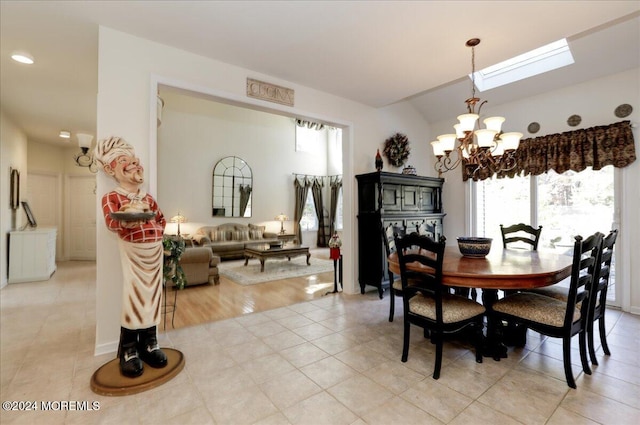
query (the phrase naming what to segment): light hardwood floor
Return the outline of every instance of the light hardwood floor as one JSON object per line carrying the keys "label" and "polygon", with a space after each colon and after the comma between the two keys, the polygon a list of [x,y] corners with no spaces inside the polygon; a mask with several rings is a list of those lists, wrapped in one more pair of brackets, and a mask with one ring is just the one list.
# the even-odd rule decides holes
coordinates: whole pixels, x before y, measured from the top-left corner
{"label": "light hardwood floor", "polygon": [[[197,285],[180,290],[170,289],[167,294],[167,301],[171,303],[177,294],[177,305],[173,322],[175,329],[192,326],[213,321],[232,318],[255,312],[261,312],[319,298],[333,290],[334,282],[334,273],[333,271],[320,274],[280,280],[251,285],[240,285],[222,275],[219,285]],[[312,256],[316,258],[329,259],[329,249],[313,249]],[[171,313],[168,313],[166,323],[167,329],[172,329]],[[163,319],[159,329],[163,329],[165,324]]]}

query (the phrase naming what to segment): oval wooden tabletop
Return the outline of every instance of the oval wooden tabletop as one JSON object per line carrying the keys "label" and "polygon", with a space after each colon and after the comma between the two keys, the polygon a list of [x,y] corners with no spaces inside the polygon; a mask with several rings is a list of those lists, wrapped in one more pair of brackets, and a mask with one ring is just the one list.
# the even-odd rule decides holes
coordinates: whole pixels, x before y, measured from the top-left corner
{"label": "oval wooden tabletop", "polygon": [[[452,286],[492,289],[527,289],[548,286],[561,281],[571,275],[572,257],[547,251],[537,251],[514,249],[504,249],[500,246],[493,246],[488,256],[484,258],[468,258],[461,255],[457,246],[447,246],[443,266],[443,283]],[[389,255],[389,269],[395,274],[400,275],[397,253]],[[418,269],[425,267],[416,263],[409,268]]]}

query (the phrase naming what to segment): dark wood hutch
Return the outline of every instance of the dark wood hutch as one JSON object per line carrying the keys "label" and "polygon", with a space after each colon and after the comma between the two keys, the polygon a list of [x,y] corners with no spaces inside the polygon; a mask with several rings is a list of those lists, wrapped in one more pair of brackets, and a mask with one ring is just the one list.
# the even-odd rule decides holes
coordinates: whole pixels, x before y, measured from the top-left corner
{"label": "dark wood hutch", "polygon": [[384,246],[382,238],[382,229],[391,224],[404,227],[410,232],[415,231],[418,225],[424,221],[429,235],[437,240],[443,233],[442,188],[445,179],[385,172],[374,172],[355,176],[358,182],[358,276],[361,292],[365,293],[365,286],[369,285],[377,288],[381,299],[384,289],[389,286]]}

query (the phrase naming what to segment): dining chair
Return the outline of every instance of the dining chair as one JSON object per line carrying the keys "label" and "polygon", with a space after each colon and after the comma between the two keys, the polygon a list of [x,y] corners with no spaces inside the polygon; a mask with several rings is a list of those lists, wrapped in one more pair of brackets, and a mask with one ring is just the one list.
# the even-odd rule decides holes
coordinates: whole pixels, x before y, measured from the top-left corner
{"label": "dining chair", "polygon": [[[595,349],[594,338],[594,322],[598,320],[599,326],[599,334],[603,352],[607,355],[611,354],[606,340],[605,315],[610,274],[614,247],[618,234],[618,230],[612,230],[603,240],[599,278],[593,282],[591,292],[593,295],[589,300],[589,320],[587,326],[587,333],[589,354],[591,361],[594,365],[598,365]],[[568,298],[568,288],[559,283],[548,287],[538,288],[530,291],[564,301]]]}
{"label": "dining chair", "polygon": [[[395,233],[402,237],[405,233],[405,229],[392,223],[385,227],[382,227],[382,239],[386,255],[385,260],[388,259],[389,255],[396,252],[396,247],[394,237]],[[387,263],[387,267],[389,282],[390,305],[389,318],[389,322],[393,322],[395,307],[395,297],[403,297],[401,278],[395,278]]]}
{"label": "dining chair", "polygon": [[609,283],[614,246],[616,242],[618,231],[613,229],[604,239],[603,244],[603,249],[601,257],[601,267],[598,281],[593,284],[594,288],[593,293],[594,295],[590,302],[590,317],[587,329],[589,352],[591,360],[594,365],[598,365],[594,344],[594,323],[597,319],[599,323],[599,333],[603,352],[607,355],[611,354],[606,340],[605,317],[605,313],[607,301],[607,294]]}
{"label": "dining chair", "polygon": [[[430,335],[431,340],[436,346],[436,357],[433,378],[439,379],[442,362],[443,335],[458,332],[466,328],[475,330],[474,334],[477,363],[482,363],[483,324],[484,306],[470,299],[450,293],[449,288],[442,284],[442,274],[445,246],[444,236],[437,242],[428,237],[413,233],[400,238],[396,237],[395,241],[401,275],[404,312],[404,333],[402,362],[406,362],[408,358],[411,324],[424,328],[425,336]],[[409,285],[410,280],[414,283]]]}
{"label": "dining chair", "polygon": [[522,223],[506,226],[500,224],[501,234],[502,234],[503,246],[506,250],[508,244],[512,244],[522,242],[531,246],[532,250],[537,251],[539,240],[542,229],[541,225],[537,229],[529,225]]}
{"label": "dining chair", "polygon": [[[521,247],[522,243],[530,246],[531,250],[537,251],[540,236],[542,229],[541,225],[537,229],[529,225],[522,223],[512,225],[506,227],[500,223],[500,227],[503,243],[503,248],[506,249],[509,245],[517,247]],[[510,342],[519,347],[524,347],[526,344],[526,327],[522,326],[517,326],[512,323],[508,323],[508,328],[506,332],[510,339]],[[516,293],[519,291],[503,290],[505,296]]]}
{"label": "dining chair", "polygon": [[603,235],[598,232],[584,240],[579,236],[575,237],[572,266],[568,296],[566,301],[560,300],[531,292],[523,292],[509,295],[493,304],[490,314],[497,324],[502,320],[520,324],[539,333],[550,337],[563,338],[563,359],[566,382],[572,388],[576,388],[571,365],[571,340],[574,335],[579,335],[579,341],[581,362],[585,373],[590,373],[586,351],[586,330],[589,319],[588,309],[589,295],[594,279],[598,281],[603,241]]}

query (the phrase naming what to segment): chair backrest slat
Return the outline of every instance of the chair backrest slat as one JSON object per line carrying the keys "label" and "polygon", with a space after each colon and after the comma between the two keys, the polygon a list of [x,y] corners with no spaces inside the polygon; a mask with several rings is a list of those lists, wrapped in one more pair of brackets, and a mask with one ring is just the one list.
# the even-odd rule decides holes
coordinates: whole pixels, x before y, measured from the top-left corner
{"label": "chair backrest slat", "polygon": [[531,245],[533,251],[537,250],[542,227],[541,225],[536,229],[529,225],[523,223],[519,223],[509,226],[505,226],[501,224],[500,226],[503,242],[503,248],[507,248],[507,245],[512,243],[521,242]]}

